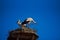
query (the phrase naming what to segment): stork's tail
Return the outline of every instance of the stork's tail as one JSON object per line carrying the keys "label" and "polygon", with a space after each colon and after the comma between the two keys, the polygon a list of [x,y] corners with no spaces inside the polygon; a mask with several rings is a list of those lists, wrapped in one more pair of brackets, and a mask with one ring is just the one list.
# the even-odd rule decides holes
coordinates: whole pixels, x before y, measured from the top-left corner
{"label": "stork's tail", "polygon": [[21,25],[21,23],[19,19],[17,22],[18,25]]}

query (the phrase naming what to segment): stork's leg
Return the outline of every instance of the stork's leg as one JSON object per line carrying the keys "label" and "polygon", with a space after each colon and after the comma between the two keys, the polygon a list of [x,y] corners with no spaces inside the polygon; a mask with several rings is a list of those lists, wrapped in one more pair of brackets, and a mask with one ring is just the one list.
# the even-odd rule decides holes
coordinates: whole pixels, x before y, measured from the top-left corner
{"label": "stork's leg", "polygon": [[30,26],[30,25],[29,23],[28,26],[28,30]]}

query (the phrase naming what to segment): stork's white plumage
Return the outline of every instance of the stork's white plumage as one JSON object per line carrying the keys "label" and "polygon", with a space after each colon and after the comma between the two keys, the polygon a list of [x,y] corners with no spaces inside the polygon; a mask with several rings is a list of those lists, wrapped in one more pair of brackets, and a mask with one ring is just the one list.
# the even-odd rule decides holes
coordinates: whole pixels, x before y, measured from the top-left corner
{"label": "stork's white plumage", "polygon": [[19,19],[17,22],[17,23],[20,27],[21,25],[21,23]]}
{"label": "stork's white plumage", "polygon": [[27,18],[26,22],[27,21],[30,21],[27,23],[32,23],[30,22],[37,23],[31,18]]}

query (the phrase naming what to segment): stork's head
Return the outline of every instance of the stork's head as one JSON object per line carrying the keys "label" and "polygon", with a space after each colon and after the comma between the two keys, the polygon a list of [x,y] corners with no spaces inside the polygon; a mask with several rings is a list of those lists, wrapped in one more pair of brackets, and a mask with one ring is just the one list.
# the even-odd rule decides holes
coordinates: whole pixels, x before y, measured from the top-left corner
{"label": "stork's head", "polygon": [[34,18],[27,18],[27,20],[25,20],[30,22],[28,23],[34,22],[32,23],[37,23],[32,19]]}

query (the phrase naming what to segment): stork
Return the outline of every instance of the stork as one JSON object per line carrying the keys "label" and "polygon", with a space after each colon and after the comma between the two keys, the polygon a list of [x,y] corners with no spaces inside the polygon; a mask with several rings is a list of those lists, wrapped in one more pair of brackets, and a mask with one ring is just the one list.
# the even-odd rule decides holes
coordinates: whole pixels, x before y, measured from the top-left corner
{"label": "stork", "polygon": [[24,20],[25,21],[21,23],[23,24],[21,25],[26,26],[26,24],[30,25],[31,22],[36,23],[33,19],[34,18],[28,18]]}
{"label": "stork", "polygon": [[31,22],[36,23],[33,19],[33,18],[30,17],[30,18],[25,19],[21,24],[20,20],[17,21],[18,25],[24,27],[26,27],[26,24],[30,25]]}

